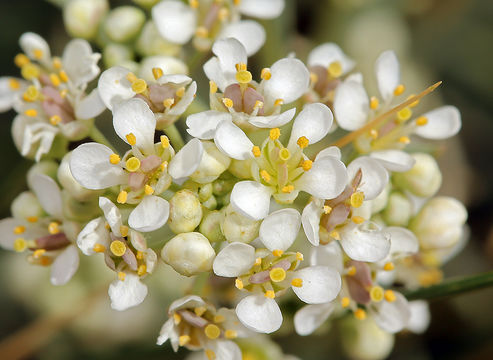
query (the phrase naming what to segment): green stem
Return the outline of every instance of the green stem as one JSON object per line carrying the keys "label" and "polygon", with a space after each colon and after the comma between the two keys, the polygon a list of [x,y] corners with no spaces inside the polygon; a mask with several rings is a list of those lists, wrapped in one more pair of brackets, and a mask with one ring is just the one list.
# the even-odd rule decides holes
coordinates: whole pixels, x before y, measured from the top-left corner
{"label": "green stem", "polygon": [[464,277],[451,278],[439,284],[428,287],[406,292],[403,293],[408,300],[415,300],[420,299],[427,300],[462,294],[471,291],[488,287],[493,285],[493,271],[488,272]]}
{"label": "green stem", "polygon": [[174,124],[172,124],[163,130],[169,139],[175,151],[179,151],[184,145],[185,144],[183,139],[180,133]]}
{"label": "green stem", "polygon": [[112,145],[102,132],[94,125],[91,130],[89,134],[90,138],[97,142],[105,145],[111,149],[115,152],[116,152],[115,148]]}

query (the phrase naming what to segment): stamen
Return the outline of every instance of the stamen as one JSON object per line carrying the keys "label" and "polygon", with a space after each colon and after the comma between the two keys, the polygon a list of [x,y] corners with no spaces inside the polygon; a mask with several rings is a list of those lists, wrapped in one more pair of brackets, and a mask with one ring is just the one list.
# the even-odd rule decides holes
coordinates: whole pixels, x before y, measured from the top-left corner
{"label": "stamen", "polygon": [[256,157],[260,157],[261,153],[261,151],[259,147],[257,146],[253,146],[252,151],[253,155]]}
{"label": "stamen", "polygon": [[403,137],[400,137],[398,141],[401,143],[405,144],[409,144],[410,142],[410,138],[406,136],[401,136]]}
{"label": "stamen", "polygon": [[244,286],[242,280],[238,278],[235,280],[235,284],[236,288],[240,289],[239,290],[243,289]]}
{"label": "stamen", "polygon": [[291,156],[290,151],[286,148],[282,148],[279,152],[279,158],[283,161],[288,161]]}
{"label": "stamen", "polygon": [[392,262],[388,262],[384,265],[383,269],[386,271],[390,271],[394,270],[395,267],[393,263]]}
{"label": "stamen", "polygon": [[205,335],[210,339],[213,340],[218,338],[221,332],[221,331],[217,325],[213,324],[209,324],[205,327],[204,331]]}
{"label": "stamen", "polygon": [[328,67],[328,74],[334,78],[337,78],[342,75],[343,70],[342,68],[342,64],[338,61],[333,61]]}
{"label": "stamen", "polygon": [[213,319],[214,322],[217,323],[221,323],[225,321],[226,320],[224,316],[222,315],[215,315]]}
{"label": "stamen", "polygon": [[278,139],[280,136],[280,129],[278,128],[274,128],[270,130],[269,135],[270,139],[274,141]]}
{"label": "stamen", "polygon": [[357,271],[355,266],[353,265],[354,266],[350,266],[347,271],[347,275],[352,276],[354,276],[355,275]]}
{"label": "stamen", "polygon": [[126,139],[128,143],[132,146],[134,146],[136,143],[136,138],[134,134],[132,133],[130,133],[126,135]]}
{"label": "stamen", "polygon": [[366,319],[366,312],[362,309],[358,308],[354,313],[355,318],[359,320],[363,320]]}
{"label": "stamen", "polygon": [[208,36],[209,32],[207,28],[205,27],[201,26],[196,29],[195,35],[200,38],[206,38]]}
{"label": "stamen", "polygon": [[144,187],[144,191],[146,195],[152,195],[154,193],[154,189],[149,185],[147,183]]}
{"label": "stamen", "polygon": [[46,252],[46,250],[44,249],[38,249],[34,251],[33,256],[34,258],[38,259],[42,257]]}
{"label": "stamen", "polygon": [[382,287],[378,286],[373,286],[369,292],[371,300],[375,302],[379,302],[383,300],[384,296],[384,291]]}
{"label": "stamen", "polygon": [[260,173],[260,175],[264,181],[268,183],[269,181],[270,183],[271,178],[270,174],[265,170],[262,170]]}
{"label": "stamen", "polygon": [[105,252],[106,248],[104,245],[96,243],[93,247],[93,251],[97,253],[101,253]]}
{"label": "stamen", "polygon": [[304,160],[301,165],[304,171],[308,171],[312,168],[313,162],[310,160]]}
{"label": "stamen", "polygon": [[138,81],[138,79],[135,74],[134,74],[130,72],[126,75],[126,79],[131,83],[135,82],[137,79]]}
{"label": "stamen", "polygon": [[126,191],[120,191],[117,198],[117,202],[121,204],[125,204],[127,200],[128,194]]}
{"label": "stamen", "polygon": [[111,164],[116,165],[120,163],[121,159],[119,155],[114,153],[109,156],[109,160]]}
{"label": "stamen", "polygon": [[180,323],[182,319],[182,317],[177,313],[173,313],[173,318],[175,325],[181,324]]}
{"label": "stamen", "polygon": [[364,199],[364,193],[362,192],[356,192],[351,195],[350,202],[351,206],[355,208],[359,208],[363,203]]}
{"label": "stamen", "polygon": [[300,136],[297,141],[297,145],[302,149],[306,148],[309,144],[309,140],[304,136]]}
{"label": "stamen", "polygon": [[33,109],[29,109],[25,111],[24,114],[29,117],[36,117],[37,115],[37,110]]}
{"label": "stamen", "polygon": [[330,236],[335,239],[338,240],[342,239],[340,237],[340,236],[339,232],[335,230],[334,230],[330,232],[329,236]]}
{"label": "stamen", "polygon": [[53,86],[57,87],[59,86],[61,82],[60,78],[55,74],[53,73],[49,75],[50,80]]}
{"label": "stamen", "polygon": [[132,83],[131,87],[134,92],[138,94],[144,93],[147,89],[147,84],[145,80],[141,79],[138,79],[133,82]]}
{"label": "stamen", "polygon": [[290,192],[294,191],[294,186],[292,185],[287,185],[285,186],[280,190],[284,193],[292,193]]}
{"label": "stamen", "polygon": [[276,257],[281,257],[283,255],[284,251],[280,249],[276,249],[272,251],[272,254]]}
{"label": "stamen", "polygon": [[270,270],[269,275],[270,279],[274,282],[279,282],[283,281],[286,277],[286,271],[282,268],[278,267]]}
{"label": "stamen", "polygon": [[210,91],[211,94],[215,94],[217,91],[218,90],[217,85],[214,81],[210,80],[212,81],[209,81],[209,85]]}
{"label": "stamen", "polygon": [[273,299],[275,298],[275,292],[273,290],[269,290],[265,292],[264,295],[264,296],[268,298]]}
{"label": "stamen", "polygon": [[17,238],[16,240],[15,238],[13,245],[13,249],[17,252],[23,252],[27,247],[27,243],[25,239],[23,238]]}
{"label": "stamen", "polygon": [[318,78],[317,74],[316,74],[312,72],[310,74],[310,81],[312,84],[316,84],[318,82]]}
{"label": "stamen", "polygon": [[175,92],[178,97],[182,98],[184,96],[185,92],[185,87],[181,87]]}
{"label": "stamen", "polygon": [[26,218],[27,221],[31,223],[34,223],[38,221],[38,217],[36,216],[30,216]]}
{"label": "stamen", "polygon": [[13,78],[10,78],[9,81],[9,88],[12,90],[18,90],[20,87],[20,82],[17,80]]}
{"label": "stamen", "polygon": [[112,253],[116,256],[120,257],[124,255],[126,251],[126,247],[125,243],[119,240],[114,240],[110,245],[110,249]]}
{"label": "stamen", "polygon": [[169,138],[165,135],[161,135],[160,138],[160,140],[162,148],[169,148],[170,144]]}
{"label": "stamen", "polygon": [[14,57],[14,61],[15,65],[21,68],[25,65],[30,63],[30,61],[28,57],[26,55],[22,54],[18,54]]}
{"label": "stamen", "polygon": [[140,167],[140,161],[139,159],[135,157],[132,157],[128,159],[125,164],[126,169],[130,172],[134,172],[138,170]]}
{"label": "stamen", "polygon": [[304,259],[304,257],[302,253],[298,252],[296,254],[296,260],[299,261],[303,261]]}
{"label": "stamen", "polygon": [[38,60],[42,58],[43,56],[43,51],[40,49],[34,49],[33,54],[35,58],[36,59]]}
{"label": "stamen", "polygon": [[191,8],[195,9],[199,7],[199,0],[189,0],[189,4]]}
{"label": "stamen", "polygon": [[264,103],[261,101],[257,100],[254,105],[255,110],[256,109],[258,108],[262,108],[264,107]]}
{"label": "stamen", "polygon": [[162,69],[158,67],[154,67],[153,69],[152,67],[152,73],[155,80],[157,80],[161,77],[162,77],[164,73]]}
{"label": "stamen", "polygon": [[194,312],[197,316],[201,317],[206,311],[207,309],[205,308],[207,307],[201,306],[194,308]]}
{"label": "stamen", "polygon": [[255,259],[255,263],[254,264],[258,266],[261,265],[262,261],[262,258],[261,257],[258,257]]}
{"label": "stamen", "polygon": [[48,227],[48,230],[51,235],[58,234],[60,232],[59,225],[57,222],[51,222]]}
{"label": "stamen", "polygon": [[147,268],[145,264],[141,264],[138,268],[137,272],[138,276],[142,276],[146,274],[147,272]]}
{"label": "stamen", "polygon": [[412,111],[409,107],[405,107],[397,113],[397,118],[400,123],[404,122],[410,119],[412,115]]}
{"label": "stamen", "polygon": [[121,225],[119,231],[120,229],[120,232],[122,236],[122,237],[126,237],[127,236],[129,231],[129,227],[124,225]]}
{"label": "stamen", "polygon": [[379,105],[379,99],[374,96],[372,96],[370,100],[370,108],[373,110],[377,109]]}
{"label": "stamen", "polygon": [[370,135],[374,140],[377,139],[379,134],[377,130],[375,129],[371,129],[370,131]]}
{"label": "stamen", "polygon": [[183,335],[179,337],[179,345],[182,346],[183,346],[190,342],[191,339],[189,335]]}
{"label": "stamen", "polygon": [[53,67],[58,70],[62,68],[62,63],[60,58],[58,57],[54,57],[52,61]]}
{"label": "stamen", "polygon": [[40,73],[39,67],[35,65],[30,63],[26,63],[28,64],[23,65],[21,69],[21,75],[27,80],[31,80],[39,77]]}
{"label": "stamen", "polygon": [[424,116],[421,116],[416,119],[416,125],[419,126],[423,126],[427,124],[428,122],[428,118]]}
{"label": "stamen", "polygon": [[401,95],[405,90],[405,86],[402,84],[398,85],[394,90],[394,95],[397,96]]}
{"label": "stamen", "polygon": [[174,98],[168,98],[163,101],[164,108],[165,107],[167,109],[171,108],[175,101]]}
{"label": "stamen", "polygon": [[350,304],[350,298],[348,297],[343,297],[341,300],[341,306],[344,308],[348,307]]}
{"label": "stamen", "polygon": [[[40,94],[36,87],[34,85],[30,85],[26,90],[23,95],[23,99],[28,102],[32,102],[36,101],[39,97]],[[15,79],[11,79],[11,81],[16,81]],[[10,83],[10,87],[12,88],[12,86]]]}
{"label": "stamen", "polygon": [[205,352],[206,355],[208,360],[214,360],[216,359],[216,355],[214,351],[210,349],[206,349]]}
{"label": "stamen", "polygon": [[294,278],[293,280],[292,278],[291,284],[292,286],[297,287],[301,287],[303,284],[303,280],[300,278]]}
{"label": "stamen", "polygon": [[284,100],[282,99],[276,99],[274,103],[274,106],[281,106],[284,102]]}
{"label": "stamen", "polygon": [[354,216],[350,219],[356,224],[361,224],[366,220],[363,217],[359,216]]}
{"label": "stamen", "polygon": [[232,108],[234,104],[232,100],[230,98],[226,98],[226,97],[222,99],[223,104],[228,108]]}
{"label": "stamen", "polygon": [[58,75],[62,82],[67,83],[69,80],[69,78],[67,74],[64,70],[61,70]]}
{"label": "stamen", "polygon": [[386,290],[384,294],[384,297],[386,301],[390,302],[394,302],[396,300],[396,296],[394,292],[391,290]]}
{"label": "stamen", "polygon": [[14,226],[13,233],[16,234],[20,234],[24,233],[26,229],[25,226],[20,225],[15,227]]}
{"label": "stamen", "polygon": [[235,65],[235,69],[236,67],[237,72],[242,71],[246,71],[247,69],[247,67],[245,63],[238,63]]}
{"label": "stamen", "polygon": [[68,93],[68,90],[66,89],[64,89],[60,91],[60,96],[63,98],[65,98]]}
{"label": "stamen", "polygon": [[245,70],[241,70],[237,72],[235,76],[236,80],[241,84],[248,84],[252,79],[252,75],[249,71]]}
{"label": "stamen", "polygon": [[218,13],[218,19],[222,21],[226,20],[229,16],[229,10],[226,8],[224,7],[220,9]]}
{"label": "stamen", "polygon": [[236,331],[235,330],[227,329],[224,334],[225,338],[230,339],[234,339],[238,337],[236,336],[238,336]]}
{"label": "stamen", "polygon": [[60,116],[58,115],[55,115],[51,116],[49,120],[51,125],[55,126],[59,124],[61,121],[62,120]]}
{"label": "stamen", "polygon": [[144,253],[141,251],[137,251],[136,257],[138,260],[142,260],[144,257]]}
{"label": "stamen", "polygon": [[271,77],[272,76],[269,68],[263,68],[261,71],[261,78],[264,80],[269,80]]}

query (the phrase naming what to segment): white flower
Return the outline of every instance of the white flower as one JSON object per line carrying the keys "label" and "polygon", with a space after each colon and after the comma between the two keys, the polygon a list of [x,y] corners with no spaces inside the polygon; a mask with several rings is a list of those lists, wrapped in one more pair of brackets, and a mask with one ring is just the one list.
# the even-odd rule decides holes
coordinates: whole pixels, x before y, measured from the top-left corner
{"label": "white flower", "polygon": [[18,95],[24,92],[28,85],[26,81],[12,77],[0,77],[0,112],[4,112],[9,110],[13,107],[15,102]]}

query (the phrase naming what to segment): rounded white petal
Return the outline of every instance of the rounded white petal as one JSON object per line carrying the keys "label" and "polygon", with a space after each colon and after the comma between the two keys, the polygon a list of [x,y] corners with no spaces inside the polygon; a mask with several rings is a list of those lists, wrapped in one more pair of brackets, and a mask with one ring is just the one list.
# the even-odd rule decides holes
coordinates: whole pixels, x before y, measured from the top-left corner
{"label": "rounded white petal", "polygon": [[163,324],[156,342],[157,345],[162,345],[170,338],[170,334],[174,329],[174,321],[171,317]]}
{"label": "rounded white petal", "polygon": [[108,69],[102,73],[98,81],[98,89],[101,99],[108,109],[112,110],[113,106],[125,100],[131,99],[135,94],[131,87],[130,83],[126,77],[130,72],[128,69],[120,66],[115,66]]}
{"label": "rounded white petal", "polygon": [[204,149],[200,139],[194,138],[187,143],[172,159],[169,164],[168,173],[175,179],[181,179],[189,176],[195,172],[199,166],[203,155]]}
{"label": "rounded white petal", "polygon": [[92,220],[88,223],[86,225],[78,235],[77,238],[77,244],[80,250],[86,255],[91,255],[95,254],[94,249],[95,244],[100,244],[107,247],[110,239],[109,233],[105,226],[105,221],[103,217],[101,217]]}
{"label": "rounded white petal", "polygon": [[93,190],[97,190],[106,188],[124,183],[127,177],[121,166],[111,164],[109,158],[113,151],[104,145],[97,143],[85,143],[76,148],[73,152],[70,159],[70,170],[74,178],[78,182],[84,187]]}
{"label": "rounded white petal", "polygon": [[45,63],[48,63],[51,57],[50,49],[48,44],[42,37],[35,33],[31,32],[23,33],[19,39],[19,44],[23,51],[29,58],[38,60],[38,59],[35,55],[35,52],[40,51],[42,56],[39,60]]}
{"label": "rounded white petal", "polygon": [[396,55],[393,51],[389,50],[383,52],[378,58],[375,63],[375,72],[379,91],[384,101],[389,101],[394,95],[394,91],[400,83],[400,67],[399,62]]}
{"label": "rounded white petal", "polygon": [[339,46],[334,43],[324,43],[314,48],[309,54],[307,62],[309,66],[313,66],[318,65],[324,67],[328,67],[331,63],[335,62],[339,62],[342,66],[342,74],[346,74],[347,72],[351,71],[355,64],[353,60],[346,56]]}
{"label": "rounded white petal", "polygon": [[106,106],[103,102],[100,96],[97,87],[91,93],[83,98],[76,104],[75,111],[75,115],[77,119],[90,119],[97,116],[103,112],[106,108]]}
{"label": "rounded white petal", "polygon": [[377,325],[384,330],[391,333],[396,333],[405,328],[408,323],[411,314],[408,303],[405,297],[398,292],[393,292],[396,296],[396,300],[392,302],[383,301],[379,303],[376,311],[369,309]]}
{"label": "rounded white petal", "polygon": [[234,242],[229,244],[217,254],[213,264],[214,273],[219,276],[228,277],[237,277],[247,272],[253,265],[255,261],[255,248],[247,244],[238,242]]}
{"label": "rounded white petal", "polygon": [[387,170],[395,172],[405,172],[411,169],[414,165],[416,161],[412,156],[407,153],[403,151],[397,150],[383,150],[381,151],[375,151],[370,154],[371,157],[378,160]]}
{"label": "rounded white petal", "polygon": [[118,280],[113,281],[109,286],[108,293],[111,300],[111,308],[115,310],[122,311],[138,305],[143,302],[148,292],[147,286],[141,282],[139,276],[127,272],[124,281]]}
{"label": "rounded white petal", "polygon": [[[205,349],[211,349],[215,355],[214,360],[241,360],[243,359],[241,350],[238,345],[234,342],[230,340],[218,340],[216,341],[210,341],[209,344],[205,345]],[[206,359],[207,357],[203,358]]]}
{"label": "rounded white petal", "polygon": [[167,222],[169,214],[169,202],[160,197],[151,195],[152,196],[146,196],[134,210],[129,214],[128,223],[130,227],[138,231],[145,232],[150,232],[159,229]]}
{"label": "rounded white petal", "polygon": [[97,64],[101,54],[93,53],[91,46],[86,40],[80,39],[72,39],[66,46],[64,50],[62,59],[63,67],[72,83],[76,86],[84,85],[96,78],[100,70]]}
{"label": "rounded white petal", "polygon": [[336,298],[341,289],[341,276],[335,269],[325,266],[310,266],[296,272],[294,276],[302,279],[302,287],[291,286],[296,295],[303,301],[309,304],[320,304],[329,302]]}
{"label": "rounded white petal", "polygon": [[152,17],[156,25],[159,32],[163,38],[173,43],[184,44],[190,40],[196,29],[196,15],[193,9],[189,6],[180,1],[168,0],[157,3],[152,9]]}
{"label": "rounded white petal", "polygon": [[348,79],[338,86],[335,93],[333,108],[337,124],[342,128],[346,130],[351,131],[358,129],[364,125],[367,121],[370,108],[368,96],[361,82]]}
{"label": "rounded white petal", "polygon": [[345,188],[348,181],[348,176],[345,165],[340,161],[331,157],[325,157],[314,162],[311,169],[303,174],[299,180],[296,183],[295,187],[321,199],[332,199],[339,195]]}
{"label": "rounded white petal", "polygon": [[303,228],[306,236],[312,245],[317,246],[319,245],[319,238],[320,218],[322,214],[323,210],[321,204],[317,201],[311,201],[303,210],[301,217]]}
{"label": "rounded white petal", "polygon": [[[231,82],[226,80],[225,74],[224,74],[219,61],[217,57],[211,57],[203,66],[204,72],[208,79],[216,83],[216,84],[221,91],[224,91],[225,89]],[[228,78],[231,79],[231,77]]]}
{"label": "rounded white petal", "polygon": [[76,246],[70,245],[57,256],[51,266],[51,273],[50,280],[53,285],[64,285],[70,280],[77,270],[79,265],[79,254]]}
{"label": "rounded white petal", "polygon": [[308,89],[310,78],[309,72],[305,65],[298,59],[292,58],[283,58],[274,63],[271,68],[271,78],[265,82],[264,89],[264,93],[269,97],[272,102],[278,99],[282,99],[284,103],[288,104],[294,101],[303,95]]}
{"label": "rounded white petal", "polygon": [[59,219],[63,219],[62,196],[59,186],[51,177],[40,173],[33,173],[30,177],[29,182],[31,185],[33,191],[37,197],[41,205],[46,212],[52,216]]}
{"label": "rounded white petal", "polygon": [[233,159],[244,160],[251,158],[252,154],[253,143],[241,129],[230,121],[221,121],[217,127],[214,136],[214,141],[219,150]]}
{"label": "rounded white petal", "polygon": [[261,0],[241,0],[239,7],[240,12],[245,15],[262,19],[272,19],[280,16],[284,8],[285,4],[285,0],[271,0],[267,1]]}
{"label": "rounded white petal", "polygon": [[334,241],[326,245],[316,247],[312,249],[310,256],[310,265],[321,265],[330,267],[336,269],[339,273],[343,273],[344,263],[344,258],[343,253],[339,244],[335,241]]}
{"label": "rounded white petal", "polygon": [[255,295],[251,295],[244,298],[240,301],[236,307],[236,313],[241,323],[251,330],[262,333],[272,333],[280,328],[283,319],[281,311],[275,300],[266,297],[262,294]]}
{"label": "rounded white petal", "polygon": [[192,136],[200,139],[205,140],[213,139],[215,134],[216,129],[219,124],[224,121],[232,121],[232,117],[230,113],[226,112],[222,112],[213,110],[209,110],[207,111],[201,112],[189,115],[186,120],[186,124],[188,127],[187,132]]}
{"label": "rounded white petal", "polygon": [[174,301],[170,304],[168,311],[168,313],[171,313],[183,308],[193,308],[201,306],[205,306],[206,304],[202,298],[196,295],[187,295]]}
{"label": "rounded white petal", "polygon": [[221,33],[220,38],[234,38],[238,40],[244,47],[248,56],[250,56],[254,54],[264,45],[266,36],[264,28],[256,21],[248,20],[244,20],[235,22],[229,24],[224,27]]}
{"label": "rounded white petal", "polygon": [[248,118],[248,122],[253,125],[260,128],[271,128],[280,127],[288,123],[294,116],[296,112],[296,108],[293,108],[286,111],[276,115],[264,116],[251,116]]}
{"label": "rounded white petal", "polygon": [[409,230],[405,228],[392,226],[385,228],[385,232],[389,233],[391,242],[390,253],[394,256],[406,256],[414,254],[418,252],[419,248],[419,242],[414,233]]}
{"label": "rounded white petal", "polygon": [[298,115],[294,121],[288,146],[291,148],[295,146],[298,139],[303,136],[309,140],[309,144],[313,144],[323,139],[327,134],[332,125],[333,119],[332,113],[326,105],[319,103],[307,104]]}
{"label": "rounded white petal", "polygon": [[428,119],[427,125],[419,126],[414,130],[416,134],[424,138],[431,139],[445,139],[457,134],[461,128],[461,116],[459,111],[455,106],[446,105],[448,106],[443,106],[422,115]]}
{"label": "rounded white petal", "polygon": [[269,188],[255,181],[242,181],[237,183],[236,183],[231,193],[230,202],[234,209],[246,217],[256,220],[260,220],[266,217],[269,212],[271,192]]}
{"label": "rounded white petal", "polygon": [[319,304],[315,304],[307,305],[303,307],[295,313],[294,318],[294,322],[295,330],[298,335],[304,336],[309,335],[319,327],[322,323],[326,321],[334,309],[334,304],[330,303]]}
{"label": "rounded white petal", "polygon": [[371,200],[375,198],[383,191],[389,180],[389,175],[386,169],[376,160],[366,156],[362,156],[357,158],[350,163],[347,168],[347,171],[350,182],[361,168],[362,175],[358,190],[364,193],[365,197],[365,200]]}
{"label": "rounded white petal", "polygon": [[120,210],[118,208],[112,201],[105,197],[99,197],[99,206],[103,212],[106,220],[110,227],[112,232],[115,236],[119,237],[121,236],[120,229],[122,225],[122,222]]}
{"label": "rounded white petal", "polygon": [[168,116],[178,116],[184,113],[191,103],[192,103],[195,98],[196,93],[197,89],[197,84],[194,80],[187,89],[183,96],[182,97],[167,113]]}
{"label": "rounded white petal", "polygon": [[327,156],[330,156],[336,158],[337,160],[341,160],[341,151],[338,147],[334,146],[331,146],[322,150],[316,155],[315,160],[316,161],[323,158]]}
{"label": "rounded white petal", "polygon": [[367,222],[358,226],[350,223],[340,232],[341,239],[340,244],[348,256],[353,260],[371,262],[379,261],[383,259],[388,255],[390,248],[390,240],[388,234],[380,230],[376,224]]}
{"label": "rounded white petal", "polygon": [[0,245],[3,249],[10,250],[14,250],[13,245],[15,240],[18,236],[14,234],[13,229],[17,226],[21,225],[17,219],[13,218],[5,218],[0,221],[0,232],[2,235],[0,238]]}
{"label": "rounded white petal", "polygon": [[407,329],[416,334],[420,334],[424,333],[427,329],[430,323],[430,312],[429,307],[427,302],[422,300],[418,300],[409,302],[410,316],[409,320],[406,326]]}
{"label": "rounded white petal", "polygon": [[[152,71],[153,68],[158,67],[162,69],[165,75],[183,75],[188,73],[188,68],[186,64],[181,60],[175,57],[163,55],[157,55],[153,56],[149,56],[142,59],[140,63],[140,67],[138,71],[138,76],[148,82],[155,82],[155,80]],[[177,78],[175,77],[170,78],[176,80],[186,79],[181,76]]]}
{"label": "rounded white petal", "polygon": [[259,234],[260,239],[267,249],[272,250],[281,250],[286,251],[294,242],[298,234],[301,223],[301,216],[297,210],[292,208],[286,208],[274,212],[267,216],[260,225]]}
{"label": "rounded white petal", "polygon": [[222,74],[223,80],[219,78],[217,82],[213,73],[209,73],[209,66],[204,66],[204,71],[209,79],[216,81],[219,88],[223,91],[229,84],[236,83],[236,64],[241,63],[247,64],[247,55],[246,50],[242,43],[239,40],[232,38],[222,39],[218,40],[213,44],[212,51],[217,57],[218,65]]}

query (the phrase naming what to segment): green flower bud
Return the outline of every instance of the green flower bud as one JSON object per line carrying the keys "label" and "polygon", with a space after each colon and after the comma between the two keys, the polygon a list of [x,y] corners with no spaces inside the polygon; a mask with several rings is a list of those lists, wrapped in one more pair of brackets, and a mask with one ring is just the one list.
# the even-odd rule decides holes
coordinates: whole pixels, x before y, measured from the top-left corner
{"label": "green flower bud", "polygon": [[230,192],[232,189],[235,183],[233,180],[221,179],[219,179],[213,182],[213,194],[216,196],[222,196]]}
{"label": "green flower bud", "polygon": [[134,56],[132,49],[128,46],[120,44],[113,43],[109,43],[104,47],[103,52],[103,62],[107,68],[123,64],[124,62],[132,60]]}
{"label": "green flower bud", "polygon": [[231,163],[231,159],[220,151],[213,142],[209,141],[203,141],[202,143],[204,150],[203,156],[200,163],[198,169],[189,177],[193,180],[198,183],[209,183],[217,179],[223,172],[227,170]]}
{"label": "green flower bud", "polygon": [[50,160],[45,160],[34,164],[29,170],[27,174],[27,179],[29,187],[32,188],[32,184],[31,179],[34,174],[43,174],[48,176],[54,179],[56,178],[58,168],[58,164],[54,161]]}
{"label": "green flower bud", "polygon": [[387,185],[381,193],[374,199],[370,201],[371,203],[371,209],[373,214],[379,213],[381,211],[386,207],[388,200],[391,187],[390,183],[387,184]]}
{"label": "green flower bud", "polygon": [[138,35],[146,19],[145,13],[139,8],[132,6],[121,6],[110,11],[104,22],[104,29],[106,34],[112,41],[119,42],[125,42],[130,41]]}
{"label": "green flower bud", "polygon": [[209,184],[200,185],[198,189],[199,200],[202,202],[206,201],[207,200],[211,197],[213,192],[213,188],[212,184],[208,183]]}
{"label": "green flower bud", "polygon": [[223,220],[223,216],[222,212],[215,210],[216,211],[211,211],[206,214],[203,219],[200,225],[199,230],[204,235],[212,242],[222,241],[226,240],[221,230],[221,223]]}
{"label": "green flower bud", "polygon": [[251,170],[252,160],[238,160],[232,159],[229,169],[230,172],[235,176],[241,179],[250,179],[252,176]]}
{"label": "green flower bud", "polygon": [[133,2],[142,7],[148,9],[152,8],[155,4],[156,4],[161,0],[133,0]]}
{"label": "green flower bud", "polygon": [[107,0],[69,0],[63,9],[63,16],[65,27],[68,33],[73,37],[81,38],[89,40],[93,39],[96,35],[101,21],[108,11],[109,5]]}
{"label": "green flower bud", "polygon": [[437,192],[441,185],[442,180],[442,176],[436,160],[430,155],[423,153],[416,153],[412,155],[416,162],[412,169],[403,173],[395,173],[394,178],[395,184],[404,189],[408,190],[413,194],[420,197],[431,197]]}
{"label": "green flower bud", "polygon": [[399,192],[393,192],[389,197],[387,205],[382,214],[383,218],[388,225],[397,226],[407,226],[408,223],[412,215],[412,211],[413,209],[412,204],[408,197],[403,194]]}
{"label": "green flower bud", "polygon": [[32,192],[26,191],[18,195],[13,201],[11,205],[11,213],[14,218],[19,219],[34,219],[44,215],[45,213],[38,200],[36,196]]}
{"label": "green flower bud", "polygon": [[202,207],[199,199],[197,195],[191,191],[185,189],[177,192],[169,201],[170,209],[168,224],[171,230],[176,233],[192,232],[200,223],[202,218]]}
{"label": "green flower bud", "polygon": [[157,29],[155,23],[150,19],[144,26],[137,40],[136,45],[136,50],[143,56],[163,55],[174,56],[178,55],[181,49],[180,45],[171,43],[162,38]]}
{"label": "green flower bud", "polygon": [[212,196],[207,199],[207,200],[202,203],[203,206],[209,210],[215,210],[217,207],[217,201],[215,197],[213,196]]}
{"label": "green flower bud", "polygon": [[222,232],[226,238],[230,242],[239,242],[248,243],[252,241],[258,237],[259,229],[261,221],[252,220],[234,211],[234,209],[229,204],[224,210],[224,220],[221,225]]}

